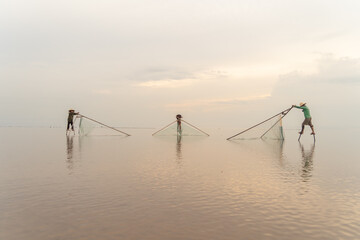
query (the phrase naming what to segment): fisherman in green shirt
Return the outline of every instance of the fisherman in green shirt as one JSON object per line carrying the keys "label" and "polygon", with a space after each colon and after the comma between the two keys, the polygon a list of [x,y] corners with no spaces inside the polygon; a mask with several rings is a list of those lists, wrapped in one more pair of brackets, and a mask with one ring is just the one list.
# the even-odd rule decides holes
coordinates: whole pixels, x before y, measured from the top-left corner
{"label": "fisherman in green shirt", "polygon": [[293,105],[293,107],[300,109],[302,109],[302,110],[304,114],[305,119],[302,124],[302,128],[300,132],[298,133],[301,135],[303,134],[305,125],[309,125],[312,131],[311,135],[315,135],[314,127],[311,120],[312,120],[309,109],[306,105],[306,103],[302,103],[302,102],[299,104],[300,106]]}

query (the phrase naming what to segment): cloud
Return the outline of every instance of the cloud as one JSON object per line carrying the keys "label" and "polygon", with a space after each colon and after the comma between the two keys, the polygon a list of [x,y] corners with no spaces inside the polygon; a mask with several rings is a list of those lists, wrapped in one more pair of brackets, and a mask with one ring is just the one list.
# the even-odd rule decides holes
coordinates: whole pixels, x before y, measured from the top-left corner
{"label": "cloud", "polygon": [[139,66],[137,69],[128,71],[127,79],[132,81],[141,82],[153,81],[168,80],[176,80],[189,79],[194,78],[194,72],[198,72],[200,69],[196,69],[184,67],[180,68],[166,65],[162,64],[155,64],[152,66]]}
{"label": "cloud", "polygon": [[94,90],[93,93],[97,95],[109,95],[113,94],[113,91],[109,89],[97,89],[99,90]]}
{"label": "cloud", "polygon": [[273,106],[279,106],[285,104],[297,104],[300,102],[306,102],[312,111],[314,121],[323,126],[339,127],[344,125],[344,121],[349,126],[356,125],[360,118],[360,112],[356,110],[360,107],[360,99],[359,95],[360,89],[360,63],[359,59],[351,58],[337,58],[332,55],[323,55],[317,62],[318,67],[316,73],[311,74],[307,74],[297,71],[280,76],[279,80],[273,89],[271,102]]}
{"label": "cloud", "polygon": [[350,87],[351,89],[359,87],[360,79],[360,59],[348,58],[337,58],[330,54],[328,55],[322,55],[320,59],[317,60],[317,69],[315,73],[311,74],[305,74],[299,71],[291,72],[280,76],[278,81],[275,85],[272,94],[274,97],[287,96],[297,96],[302,95],[315,98],[317,96],[337,95],[331,90],[334,90],[339,93],[344,88]]}
{"label": "cloud", "polygon": [[148,81],[136,84],[134,85],[140,87],[159,88],[179,88],[193,85],[196,80],[197,79],[186,79],[176,80],[170,79],[168,80],[149,81]]}
{"label": "cloud", "polygon": [[360,58],[348,58],[350,57],[337,58],[330,54],[331,55],[325,55],[318,61],[319,67],[319,72],[313,77],[317,77],[320,80],[331,83],[343,84],[347,84],[360,83]]}
{"label": "cloud", "polygon": [[167,108],[172,108],[184,110],[197,109],[202,108],[200,109],[213,110],[223,110],[223,109],[232,105],[236,105],[250,102],[255,101],[263,100],[268,98],[272,96],[269,94],[265,94],[263,95],[251,96],[239,98],[234,98],[212,99],[202,99],[187,101],[181,103],[169,104],[166,105]]}

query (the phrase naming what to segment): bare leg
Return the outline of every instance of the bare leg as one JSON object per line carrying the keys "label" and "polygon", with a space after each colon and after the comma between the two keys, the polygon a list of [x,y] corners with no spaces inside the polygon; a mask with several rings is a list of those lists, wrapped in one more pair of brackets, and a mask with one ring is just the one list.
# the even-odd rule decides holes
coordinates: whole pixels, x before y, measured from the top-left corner
{"label": "bare leg", "polygon": [[310,126],[312,131],[311,135],[315,135],[314,127],[312,126]]}
{"label": "bare leg", "polygon": [[299,133],[301,136],[303,134],[304,130],[304,125],[302,125],[302,128],[300,132]]}

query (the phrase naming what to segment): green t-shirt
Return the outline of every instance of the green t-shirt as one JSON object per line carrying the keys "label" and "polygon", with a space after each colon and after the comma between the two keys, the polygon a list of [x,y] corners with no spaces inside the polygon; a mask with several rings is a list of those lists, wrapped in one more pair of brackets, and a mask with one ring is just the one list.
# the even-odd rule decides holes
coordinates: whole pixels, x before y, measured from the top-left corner
{"label": "green t-shirt", "polygon": [[305,105],[301,106],[294,106],[295,108],[302,109],[303,113],[304,113],[304,117],[307,118],[311,118],[310,112],[309,108]]}

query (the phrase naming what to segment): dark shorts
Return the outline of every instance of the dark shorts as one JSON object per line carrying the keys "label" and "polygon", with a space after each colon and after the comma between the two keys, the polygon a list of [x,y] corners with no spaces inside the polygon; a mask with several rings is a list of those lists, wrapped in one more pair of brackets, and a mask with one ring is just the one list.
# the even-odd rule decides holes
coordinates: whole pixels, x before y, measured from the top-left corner
{"label": "dark shorts", "polygon": [[312,127],[313,125],[311,119],[312,118],[305,118],[305,119],[302,124],[303,125],[308,125]]}
{"label": "dark shorts", "polygon": [[67,126],[67,130],[69,130],[71,124],[72,131],[74,128],[73,121],[68,121]]}

